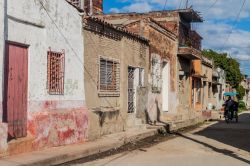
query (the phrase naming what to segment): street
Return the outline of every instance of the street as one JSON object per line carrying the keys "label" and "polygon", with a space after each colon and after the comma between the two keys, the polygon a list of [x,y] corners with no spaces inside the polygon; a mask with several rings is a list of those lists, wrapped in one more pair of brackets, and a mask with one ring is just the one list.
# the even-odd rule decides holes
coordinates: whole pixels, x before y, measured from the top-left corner
{"label": "street", "polygon": [[239,123],[233,123],[227,124],[223,121],[215,122],[210,122],[203,125],[192,131],[185,133],[176,134],[177,136],[171,139],[150,147],[126,152],[90,162],[86,163],[77,163],[72,165],[77,166],[146,166],[150,166],[154,165],[161,166],[179,166],[183,165],[188,166],[212,166],[210,165],[223,166],[231,165],[238,166],[246,166],[250,164],[250,112],[246,112],[241,114],[239,119]]}

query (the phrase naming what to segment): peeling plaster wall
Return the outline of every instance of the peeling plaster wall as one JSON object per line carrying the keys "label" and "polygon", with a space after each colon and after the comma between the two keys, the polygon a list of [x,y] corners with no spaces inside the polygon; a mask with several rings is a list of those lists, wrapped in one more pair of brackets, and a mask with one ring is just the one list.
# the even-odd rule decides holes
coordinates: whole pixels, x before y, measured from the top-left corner
{"label": "peeling plaster wall", "polygon": [[[67,3],[67,2],[59,0],[47,1],[42,1],[50,16],[46,12],[42,7],[38,0],[31,1],[19,0],[18,2],[15,0],[8,0],[8,15],[26,21],[39,25],[42,27],[37,27],[23,23],[18,22],[12,19],[9,19],[9,29],[8,40],[24,44],[30,45],[28,50],[29,62],[29,74],[28,99],[30,104],[29,111],[30,112],[40,111],[40,104],[46,104],[47,101],[64,101],[70,103],[73,99],[75,108],[83,107],[85,100],[83,82],[83,75],[79,75],[76,71],[83,72],[83,57],[81,56],[83,52],[83,43],[81,18],[77,10]],[[65,86],[64,95],[60,96],[53,95],[49,95],[47,91],[47,52],[51,46],[51,50],[60,52],[65,49]],[[70,108],[73,106],[65,103],[63,108]],[[62,107],[57,103],[55,109],[57,106]],[[60,31],[56,28],[60,28]],[[53,19],[53,21],[49,18]]]}
{"label": "peeling plaster wall", "polygon": [[[88,116],[85,103],[84,75],[80,73],[84,73],[83,65],[84,61],[83,56],[83,45],[82,18],[79,12],[65,1],[61,0],[55,0],[51,1],[43,0],[34,0],[30,1],[24,0],[8,0],[8,41],[29,45],[28,50],[28,135],[35,139],[32,143],[32,150],[36,150],[43,147],[56,146],[81,142],[87,139],[88,120]],[[47,91],[47,52],[50,47],[52,51],[60,52],[65,51],[65,86],[63,95],[49,95]],[[0,125],[0,151],[2,144],[2,139],[7,133],[7,128]],[[3,42],[2,35],[2,26],[0,32],[1,43]],[[45,11],[40,2],[42,2],[46,9]],[[2,10],[0,16],[0,21],[2,21]],[[0,44],[0,50],[2,53],[2,44]],[[19,151],[20,152],[25,151],[25,148]],[[2,0],[0,6],[2,8]],[[2,66],[0,71],[2,74]],[[0,58],[1,63],[3,58]]]}
{"label": "peeling plaster wall", "polygon": [[[172,39],[166,35],[161,32],[161,28],[157,29],[155,24],[148,22],[148,19],[145,18],[140,21],[127,25],[126,28],[130,31],[144,36],[150,40],[150,53],[149,74],[148,78],[149,84],[148,105],[147,109],[149,117],[151,121],[155,121],[159,120],[160,115],[163,119],[168,116],[169,113],[176,113],[178,104],[177,95],[177,41]],[[162,65],[164,61],[170,64],[169,82],[168,101],[169,112],[163,112],[162,107],[162,103],[163,95],[161,91],[157,93],[152,91],[151,84],[152,86],[152,75],[151,77],[152,69],[152,63],[151,65],[153,55],[157,55],[161,64],[161,72],[162,74],[163,65]]]}
{"label": "peeling plaster wall", "polygon": [[[90,121],[89,138],[94,139],[107,134],[123,131],[127,129],[128,113],[128,66],[144,68],[145,75],[143,82],[145,83],[145,87],[147,87],[148,62],[149,54],[149,50],[148,46],[142,47],[142,45],[145,45],[132,37],[131,38],[126,35],[119,33],[120,37],[119,39],[114,39],[98,33],[89,31],[90,30],[84,30],[84,36],[85,50],[84,54],[85,58],[85,64],[86,69],[84,74],[85,74],[86,103],[89,110]],[[98,87],[99,77],[99,66],[100,56],[107,59],[119,61],[120,65],[120,91],[119,95],[111,96],[113,95],[101,96],[100,97]],[[143,107],[138,107],[137,111],[144,111]],[[109,33],[114,33],[110,29]],[[138,93],[138,95],[143,95],[142,93]]]}

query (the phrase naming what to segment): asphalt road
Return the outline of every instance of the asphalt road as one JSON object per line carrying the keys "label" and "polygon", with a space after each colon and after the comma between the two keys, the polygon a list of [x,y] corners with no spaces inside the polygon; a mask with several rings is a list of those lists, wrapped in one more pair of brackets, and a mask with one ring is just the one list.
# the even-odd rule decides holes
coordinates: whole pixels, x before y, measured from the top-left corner
{"label": "asphalt road", "polygon": [[96,160],[88,163],[76,164],[73,166],[183,166],[250,166],[250,111],[240,115],[239,123],[233,123],[227,124],[223,121],[206,124],[194,130],[184,134],[177,134],[178,136],[172,139],[147,148],[124,152],[123,153]]}

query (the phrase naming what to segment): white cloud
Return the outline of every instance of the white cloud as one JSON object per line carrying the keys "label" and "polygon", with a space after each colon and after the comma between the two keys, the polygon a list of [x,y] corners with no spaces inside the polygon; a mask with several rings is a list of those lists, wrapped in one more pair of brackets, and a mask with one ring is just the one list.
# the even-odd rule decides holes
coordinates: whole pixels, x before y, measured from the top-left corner
{"label": "white cloud", "polygon": [[[219,0],[215,3],[216,0],[190,0],[189,5],[190,6],[204,14],[205,19],[215,19],[219,20],[224,19],[230,19],[234,20],[236,16],[239,11],[244,0]],[[128,7],[134,4],[140,5],[141,4],[147,4],[147,9],[155,10],[159,10],[163,9],[166,2],[166,0],[117,0],[117,1],[122,3],[127,2],[131,4],[126,7]],[[175,9],[180,7],[183,8],[185,7],[185,0],[167,0],[166,10],[167,9],[171,9],[175,8]],[[241,19],[250,17],[250,1],[246,0],[246,2],[240,16]],[[136,8],[131,8],[130,12],[138,12]]]}
{"label": "white cloud", "polygon": [[[199,25],[197,29],[204,38],[203,43],[203,48],[209,48],[214,49],[221,52],[225,52],[229,53],[236,58],[240,60],[242,67],[249,66],[250,58],[250,31],[243,30],[231,25],[236,21],[236,19],[244,0],[189,0],[190,4],[194,10],[201,12],[205,22]],[[119,12],[145,12],[153,10],[163,10],[166,0],[115,0],[122,3],[125,2],[130,4],[122,8]],[[239,16],[238,23],[246,19],[250,20],[250,0],[246,0],[246,2]],[[183,8],[185,7],[185,0],[167,0],[166,9],[176,9],[180,7]]]}
{"label": "white cloud", "polygon": [[116,8],[110,8],[109,11],[111,13],[119,13],[120,11],[120,9]]}
{"label": "white cloud", "polygon": [[149,3],[145,2],[137,2],[139,3],[134,3],[128,6],[123,7],[122,10],[122,11],[129,12],[139,12],[139,13],[152,11],[153,8],[152,7]]}

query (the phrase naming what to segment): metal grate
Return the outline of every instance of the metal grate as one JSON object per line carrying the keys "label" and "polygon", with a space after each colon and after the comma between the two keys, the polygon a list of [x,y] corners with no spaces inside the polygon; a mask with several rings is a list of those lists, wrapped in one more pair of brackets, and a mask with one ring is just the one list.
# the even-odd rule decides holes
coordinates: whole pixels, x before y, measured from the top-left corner
{"label": "metal grate", "polygon": [[64,94],[64,83],[65,65],[65,55],[64,51],[60,52],[54,52],[50,50],[49,50],[47,54],[47,86],[48,92],[49,94],[60,95]]}
{"label": "metal grate", "polygon": [[155,58],[153,58],[152,61],[152,90],[155,92],[160,92],[161,90],[161,65],[160,60],[159,60]]}
{"label": "metal grate", "polygon": [[101,91],[108,91],[115,92],[119,92],[120,76],[120,66],[118,62],[114,61],[108,60],[101,58],[100,61],[100,76],[99,87]]}
{"label": "metal grate", "polygon": [[131,67],[129,67],[128,70],[128,113],[133,113],[135,110],[135,95],[134,82],[135,74],[134,76],[135,70],[135,68]]}

